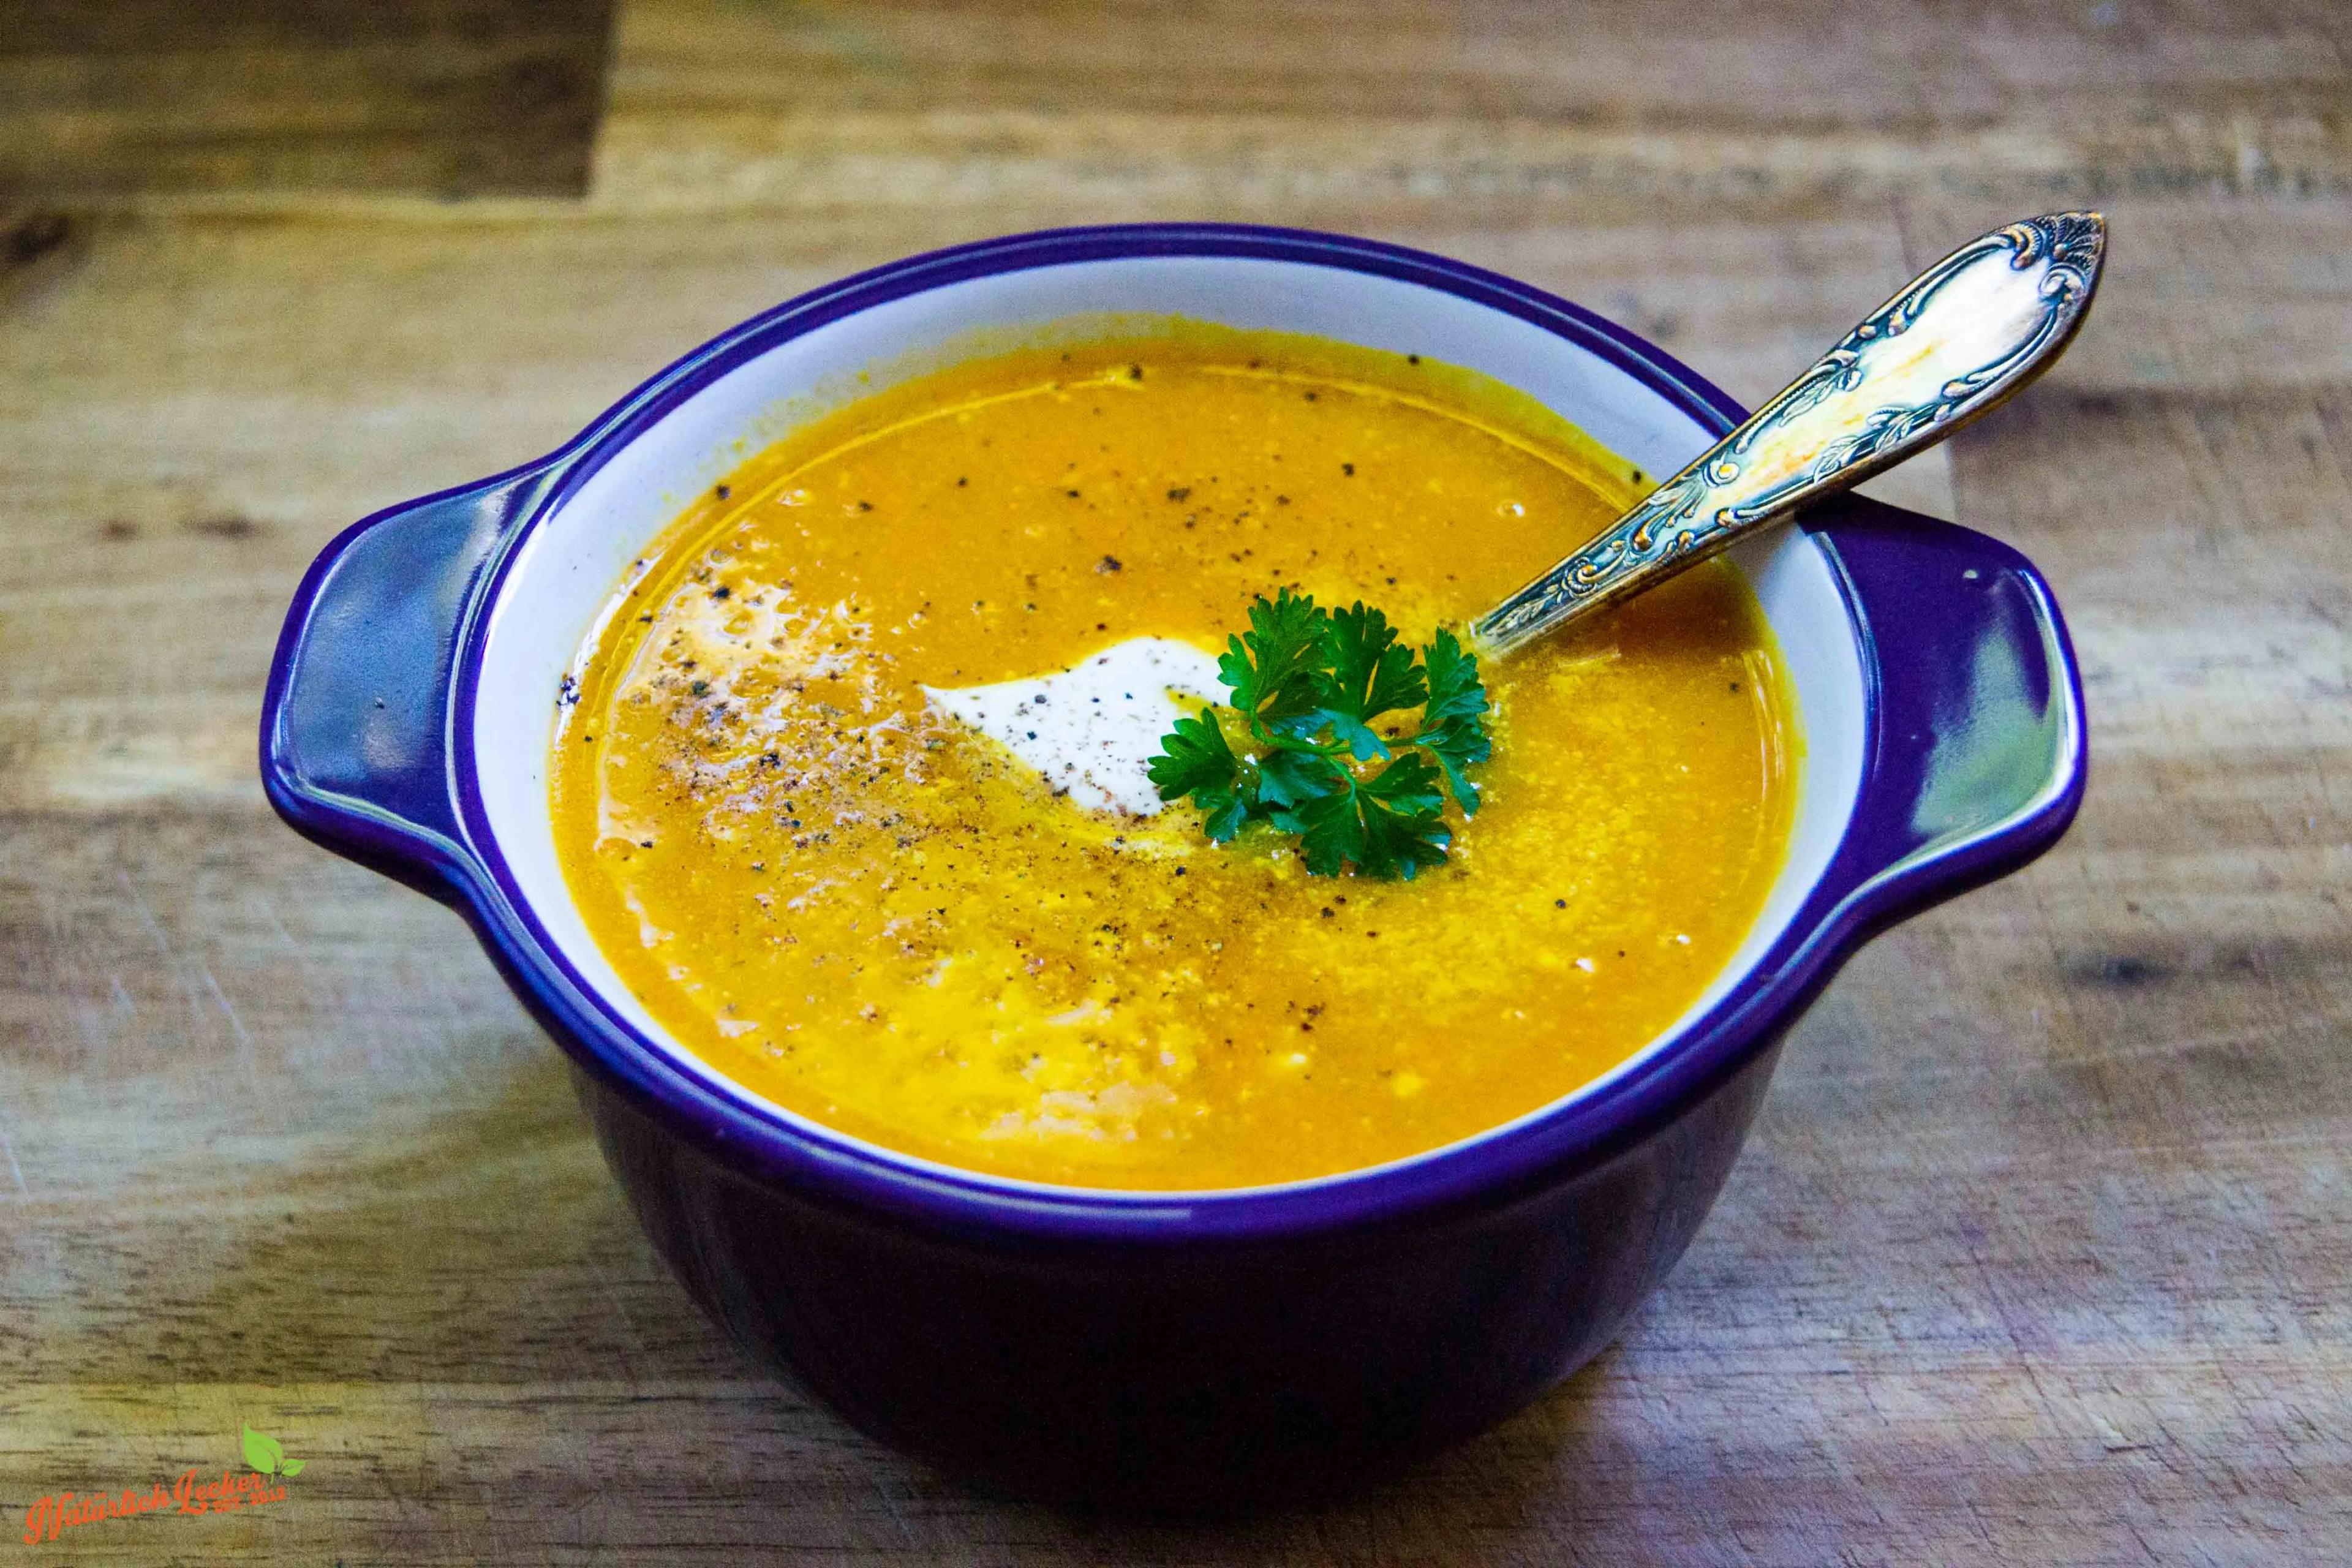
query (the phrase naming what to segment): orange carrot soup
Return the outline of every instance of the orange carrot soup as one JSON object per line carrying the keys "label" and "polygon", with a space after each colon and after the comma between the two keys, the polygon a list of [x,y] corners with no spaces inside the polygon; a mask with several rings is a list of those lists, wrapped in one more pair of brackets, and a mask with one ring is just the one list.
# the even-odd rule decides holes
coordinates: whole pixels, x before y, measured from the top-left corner
{"label": "orange carrot soup", "polygon": [[1165,806],[1043,752],[1073,706],[1190,703],[1170,671],[1214,658],[1256,597],[1287,585],[1328,606],[1378,605],[1412,643],[1472,618],[1607,522],[1644,488],[1643,477],[1525,398],[1469,372],[1322,341],[1171,324],[1145,336],[999,353],[909,379],[795,428],[688,508],[616,594],[577,663],[579,700],[559,721],[552,789],[560,858],[590,930],[625,983],[682,1047],[755,1094],[864,1140],[951,1165],[1015,1178],[1098,1187],[1206,1190],[1313,1178],[1433,1150],[1542,1107],[1624,1062],[1688,1010],[1744,941],[1785,858],[1795,795],[1795,709],[1762,614],[1737,569],[1712,562],[1579,630],[1484,665],[1494,746],[1475,818],[1448,805],[1451,852],[1412,881],[1308,874],[1293,839],[1258,828],[1213,845],[1193,805]]}

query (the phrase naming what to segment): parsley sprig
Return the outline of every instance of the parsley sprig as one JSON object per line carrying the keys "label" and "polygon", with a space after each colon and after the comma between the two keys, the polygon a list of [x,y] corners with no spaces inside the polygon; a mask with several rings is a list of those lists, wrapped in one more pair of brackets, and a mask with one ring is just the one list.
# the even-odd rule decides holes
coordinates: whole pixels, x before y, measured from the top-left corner
{"label": "parsley sprig", "polygon": [[[1475,657],[1446,629],[1418,653],[1400,642],[1382,613],[1360,603],[1337,613],[1286,588],[1272,601],[1259,595],[1249,610],[1250,631],[1232,638],[1218,668],[1231,701],[1178,720],[1150,764],[1150,776],[1164,802],[1194,801],[1210,839],[1227,843],[1253,821],[1300,837],[1303,861],[1315,875],[1338,875],[1350,863],[1367,875],[1409,879],[1444,861],[1453,837],[1443,812],[1448,792],[1466,817],[1480,800],[1467,772],[1492,753],[1483,718],[1489,708]],[[1422,712],[1412,734],[1384,739],[1373,721],[1417,707]]]}

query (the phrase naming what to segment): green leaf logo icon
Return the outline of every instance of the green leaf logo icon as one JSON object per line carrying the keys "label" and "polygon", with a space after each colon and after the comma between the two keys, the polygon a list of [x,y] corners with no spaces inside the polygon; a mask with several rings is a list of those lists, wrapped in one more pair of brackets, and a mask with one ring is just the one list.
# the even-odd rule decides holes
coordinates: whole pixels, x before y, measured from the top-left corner
{"label": "green leaf logo icon", "polygon": [[[275,1439],[247,1426],[243,1428],[242,1442],[243,1456],[251,1468],[265,1474],[278,1474],[284,1462],[281,1445]],[[291,1476],[299,1467],[299,1460],[283,1472]]]}

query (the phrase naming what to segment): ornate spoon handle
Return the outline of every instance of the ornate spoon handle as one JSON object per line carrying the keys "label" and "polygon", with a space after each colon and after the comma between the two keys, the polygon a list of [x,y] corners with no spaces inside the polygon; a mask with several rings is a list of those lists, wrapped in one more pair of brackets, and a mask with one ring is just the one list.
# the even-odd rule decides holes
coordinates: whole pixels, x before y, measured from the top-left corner
{"label": "ornate spoon handle", "polygon": [[1472,625],[1472,636],[1485,650],[1496,655],[1651,587],[1744,537],[1784,521],[1797,508],[1864,479],[1942,440],[2021,388],[2063,352],[2086,313],[2099,279],[2106,226],[2097,213],[2064,213],[2029,219],[1987,234],[1937,263],[1855,327],[1847,337],[1743,424],[1589,542]]}

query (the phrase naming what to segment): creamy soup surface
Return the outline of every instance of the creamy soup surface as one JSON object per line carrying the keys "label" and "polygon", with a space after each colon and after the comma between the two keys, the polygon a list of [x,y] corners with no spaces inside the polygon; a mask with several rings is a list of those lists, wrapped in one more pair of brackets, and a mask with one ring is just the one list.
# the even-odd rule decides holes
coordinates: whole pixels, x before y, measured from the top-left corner
{"label": "creamy soup surface", "polygon": [[759,1096],[890,1149],[1002,1176],[1090,1186],[1202,1190],[1318,1177],[1437,1148],[1541,1107],[1626,1060],[1688,1008],[1742,942],[1785,856],[1795,787],[1794,707],[1760,611],[1736,569],[1706,564],[1591,626],[1486,666],[1496,752],[1446,864],[1411,883],[1312,876],[1277,836],[1212,846],[1189,804],[1142,816],[1086,805],[924,694],[1053,675],[1141,637],[1220,650],[1255,596],[1287,584],[1329,605],[1376,605],[1415,643],[1483,611],[1654,483],[1504,387],[1433,363],[1312,340],[1171,325],[1145,337],[1003,353],[906,381],[793,431],[695,502],[616,591],[558,711],[552,789],[559,856],[593,934],[627,984],[682,1046]]}

